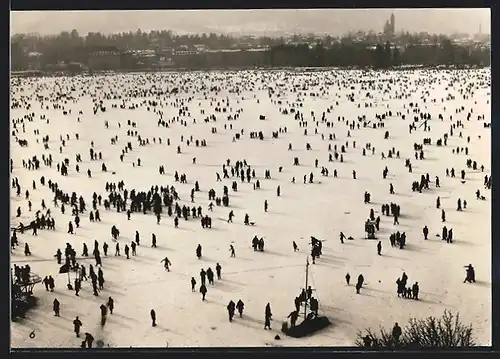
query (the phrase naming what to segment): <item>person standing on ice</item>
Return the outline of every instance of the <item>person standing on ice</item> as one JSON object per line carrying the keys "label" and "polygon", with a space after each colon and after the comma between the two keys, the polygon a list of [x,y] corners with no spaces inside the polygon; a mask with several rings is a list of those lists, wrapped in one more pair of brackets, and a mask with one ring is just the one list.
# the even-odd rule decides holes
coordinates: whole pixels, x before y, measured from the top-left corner
{"label": "person standing on ice", "polygon": [[242,317],[242,316],[244,308],[244,304],[242,300],[240,299],[239,299],[236,305],[236,307],[238,310],[238,312],[241,319]]}
{"label": "person standing on ice", "polygon": [[53,310],[55,314],[55,316],[59,317],[60,315],[60,303],[57,299],[56,297],[53,302]]}
{"label": "person standing on ice", "polygon": [[208,283],[212,285],[214,285],[214,274],[211,268],[209,267],[206,272],[207,274]]}
{"label": "person standing on ice", "polygon": [[402,334],[402,331],[397,322],[396,322],[393,328],[392,333],[393,338],[397,344],[398,342],[399,344],[399,339]]}
{"label": "person standing on ice", "polygon": [[132,255],[135,256],[136,254],[136,245],[137,247],[136,243],[132,241],[131,243]]}
{"label": "person standing on ice", "polygon": [[381,241],[379,241],[377,245],[377,254],[380,256],[381,255],[382,245]]}
{"label": "person standing on ice", "polygon": [[235,257],[235,250],[233,245],[231,243],[230,248],[230,257]]}
{"label": "person standing on ice", "polygon": [[177,228],[178,228],[179,220],[180,219],[176,216],[174,219],[174,227]]}
{"label": "person standing on ice", "polygon": [[272,314],[271,310],[270,303],[267,303],[266,307],[265,308],[265,324],[264,329],[268,329],[271,330],[270,321],[271,323],[272,318]]}
{"label": "person standing on ice", "polygon": [[364,282],[364,278],[362,274],[361,273],[358,277],[357,283],[356,286],[356,293],[358,294],[360,293],[360,289],[361,289]]}
{"label": "person standing on ice", "polygon": [[135,236],[135,241],[138,246],[140,245],[140,238],[139,233],[140,232],[136,231]]}
{"label": "person standing on ice", "polygon": [[296,322],[298,318],[299,314],[298,310],[295,310],[290,313],[287,318],[290,318],[291,326],[292,328],[296,326]]}
{"label": "person standing on ice", "polygon": [[424,240],[428,240],[428,235],[429,231],[427,227],[428,226],[424,226],[423,230]]}
{"label": "person standing on ice", "polygon": [[82,327],[82,323],[77,315],[75,319],[73,322],[74,328],[74,332],[76,333],[76,337],[80,338],[80,328]]}
{"label": "person standing on ice", "polygon": [[156,327],[157,323],[156,325],[156,313],[154,309],[151,309],[150,314],[152,322],[152,326],[155,327]]}
{"label": "person standing on ice", "polygon": [[114,299],[110,296],[108,299],[107,304],[106,304],[109,309],[111,315],[112,313],[113,315],[114,305]]}
{"label": "person standing on ice", "polygon": [[438,196],[436,200],[436,208],[439,209],[440,209],[441,202],[440,201],[440,197]]}
{"label": "person standing on ice", "polygon": [[192,292],[195,292],[196,281],[194,277],[193,278],[192,276],[191,281]]}
{"label": "person standing on ice", "polygon": [[203,285],[205,285],[206,279],[206,273],[204,269],[202,268],[200,272],[200,277],[202,286]]}
{"label": "person standing on ice", "polygon": [[221,269],[222,269],[221,265],[217,262],[215,269],[216,269],[217,279],[220,280],[221,280]]}
{"label": "person standing on ice", "polygon": [[120,250],[119,243],[116,243],[115,250],[115,256],[120,256]]}
{"label": "person standing on ice", "polygon": [[268,208],[268,203],[266,199],[264,202],[264,212],[267,212]]}
{"label": "person standing on ice", "polygon": [[294,252],[295,252],[299,250],[298,246],[294,240],[293,242],[293,246]]}
{"label": "person standing on ice", "polygon": [[152,243],[151,247],[153,248],[157,248],[157,245],[156,236],[153,232],[152,237]]}
{"label": "person standing on ice", "polygon": [[100,308],[101,312],[101,321],[100,323],[102,328],[105,325],[107,312],[107,308],[105,304],[101,304]]}
{"label": "person standing on ice", "polygon": [[205,284],[202,284],[200,287],[200,292],[202,295],[202,301],[205,301],[205,297],[207,292],[207,288],[206,288]]}
{"label": "person standing on ice", "polygon": [[233,223],[232,217],[233,218],[234,216],[234,212],[231,210],[228,215],[228,219],[227,222],[229,223]]}
{"label": "person standing on ice", "polygon": [[198,259],[201,259],[202,255],[202,248],[200,244],[199,243],[196,249],[196,255]]}
{"label": "person standing on ice", "polygon": [[235,310],[235,304],[231,299],[227,306],[228,314],[229,318],[229,322],[232,322],[233,316],[234,318]]}
{"label": "person standing on ice", "polygon": [[446,214],[444,210],[445,209],[442,209],[441,216],[441,217],[443,224],[446,220]]}
{"label": "person standing on ice", "polygon": [[125,245],[124,252],[125,250],[126,259],[129,259],[129,249],[128,245]]}
{"label": "person standing on ice", "polygon": [[350,285],[350,275],[348,272],[345,277],[345,278],[347,285]]}

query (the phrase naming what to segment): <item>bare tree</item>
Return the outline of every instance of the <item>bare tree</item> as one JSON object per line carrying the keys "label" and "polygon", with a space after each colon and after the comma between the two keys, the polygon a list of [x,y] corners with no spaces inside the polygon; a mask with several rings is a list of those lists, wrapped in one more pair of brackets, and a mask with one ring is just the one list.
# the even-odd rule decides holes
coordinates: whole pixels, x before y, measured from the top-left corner
{"label": "bare tree", "polygon": [[380,334],[378,335],[370,329],[365,329],[365,334],[359,330],[355,344],[359,347],[374,349],[410,349],[433,348],[466,348],[476,346],[474,339],[472,325],[466,325],[461,322],[458,313],[454,315],[451,311],[445,310],[441,318],[436,318],[431,316],[424,319],[418,319],[414,318],[410,319],[407,325],[403,328],[401,337],[397,340],[393,337],[391,330],[380,328]]}

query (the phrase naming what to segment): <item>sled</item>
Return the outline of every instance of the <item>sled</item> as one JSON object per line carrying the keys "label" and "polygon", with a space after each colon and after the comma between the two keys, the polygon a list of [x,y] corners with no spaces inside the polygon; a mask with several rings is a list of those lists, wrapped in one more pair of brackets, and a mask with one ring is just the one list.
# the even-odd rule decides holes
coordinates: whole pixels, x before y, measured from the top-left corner
{"label": "sled", "polygon": [[249,225],[254,226],[255,224],[255,222],[249,222]]}
{"label": "sled", "polygon": [[327,327],[331,324],[329,319],[324,316],[318,316],[308,320],[304,320],[303,322],[298,325],[294,327],[288,327],[288,323],[284,323],[282,328],[282,332],[291,337],[296,338],[301,338],[307,336]]}

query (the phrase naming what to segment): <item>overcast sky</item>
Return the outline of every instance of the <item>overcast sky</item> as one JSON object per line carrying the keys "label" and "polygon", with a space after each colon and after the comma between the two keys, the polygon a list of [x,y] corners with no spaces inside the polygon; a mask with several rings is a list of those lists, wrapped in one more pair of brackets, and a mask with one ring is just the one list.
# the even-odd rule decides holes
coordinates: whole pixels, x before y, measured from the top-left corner
{"label": "overcast sky", "polygon": [[54,34],[75,29],[82,35],[92,32],[110,33],[128,31],[136,31],[139,27],[142,31],[169,29],[176,33],[200,33],[207,32],[262,35],[276,35],[288,33],[327,33],[333,35],[341,35],[349,31],[364,30],[381,31],[385,22],[393,11],[396,18],[396,31],[404,30],[411,32],[427,31],[425,32],[450,34],[455,32],[478,33],[480,25],[483,33],[490,33],[490,9],[484,9],[331,9],[309,10],[181,10],[129,11],[49,11],[11,12],[11,33],[25,33]]}

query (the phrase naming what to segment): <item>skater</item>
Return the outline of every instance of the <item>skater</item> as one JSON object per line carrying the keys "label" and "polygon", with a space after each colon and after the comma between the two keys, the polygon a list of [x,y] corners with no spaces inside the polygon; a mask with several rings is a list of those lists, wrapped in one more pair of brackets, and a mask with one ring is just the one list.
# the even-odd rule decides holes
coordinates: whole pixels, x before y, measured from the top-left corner
{"label": "skater", "polygon": [[350,285],[350,275],[348,272],[345,277],[345,278],[347,285]]}
{"label": "skater", "polygon": [[294,240],[293,242],[293,246],[294,252],[295,252],[299,250],[298,246]]}
{"label": "skater", "polygon": [[233,245],[231,243],[230,248],[230,257],[235,257],[235,250]]}
{"label": "skater", "polygon": [[380,240],[377,245],[377,254],[380,256],[381,255],[382,245]]}
{"label": "skater", "polygon": [[166,257],[159,263],[163,262],[164,264],[165,271],[166,269],[169,273],[169,270],[170,272],[169,265],[171,265],[171,263],[168,258],[169,257]]}
{"label": "skater", "polygon": [[196,281],[194,277],[192,277],[191,280],[191,284],[192,292],[195,292]]}

